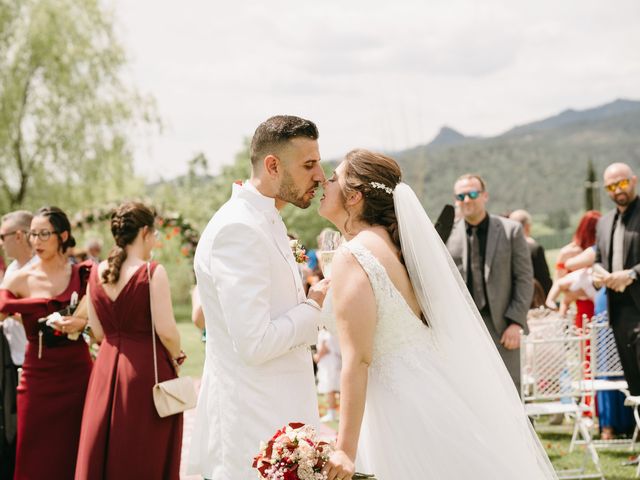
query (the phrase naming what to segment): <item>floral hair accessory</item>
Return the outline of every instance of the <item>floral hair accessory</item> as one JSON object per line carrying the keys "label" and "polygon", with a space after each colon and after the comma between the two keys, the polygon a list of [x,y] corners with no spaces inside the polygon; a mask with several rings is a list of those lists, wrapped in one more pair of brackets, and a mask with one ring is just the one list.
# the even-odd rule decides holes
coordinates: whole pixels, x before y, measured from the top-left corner
{"label": "floral hair accessory", "polygon": [[376,182],[370,182],[370,184],[373,188],[378,189],[384,190],[387,194],[392,195],[393,195],[393,189],[389,187],[382,183]]}
{"label": "floral hair accessory", "polygon": [[294,239],[290,241],[290,246],[292,250],[295,259],[297,263],[306,263],[309,258],[306,254],[306,250],[298,240]]}

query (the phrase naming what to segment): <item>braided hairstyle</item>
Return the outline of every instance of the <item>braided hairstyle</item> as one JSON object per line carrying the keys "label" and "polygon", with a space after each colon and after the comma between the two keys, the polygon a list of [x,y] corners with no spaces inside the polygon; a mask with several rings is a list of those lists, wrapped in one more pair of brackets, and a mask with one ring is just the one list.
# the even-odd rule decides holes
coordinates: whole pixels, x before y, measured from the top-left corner
{"label": "braided hairstyle", "polygon": [[145,226],[153,229],[155,221],[155,211],[141,203],[135,202],[126,202],[117,207],[111,217],[111,232],[115,241],[115,245],[110,252],[107,261],[107,266],[101,275],[103,283],[114,284],[118,282],[122,265],[128,256],[125,247],[133,243],[137,237],[140,230]]}
{"label": "braided hairstyle", "polygon": [[[35,217],[46,217],[51,225],[52,225],[54,232],[58,239],[58,250],[66,254],[67,249],[75,246],[76,244],[75,238],[71,235],[71,227],[70,222],[65,212],[56,206],[46,206],[41,208],[35,213]],[[61,234],[66,231],[68,234],[66,241],[63,241]]]}
{"label": "braided hairstyle", "polygon": [[[382,154],[376,153],[363,149],[354,149],[346,155],[345,161],[343,197],[346,201],[347,194],[356,191],[362,192],[364,198],[362,211],[359,220],[370,225],[376,225],[384,227],[388,232],[395,246],[401,253],[401,248],[397,218],[395,212],[393,195],[392,191],[401,180],[402,173],[399,166],[395,160]],[[351,220],[350,214],[345,223],[344,230],[348,232],[348,224]],[[403,260],[400,253],[401,262]]]}

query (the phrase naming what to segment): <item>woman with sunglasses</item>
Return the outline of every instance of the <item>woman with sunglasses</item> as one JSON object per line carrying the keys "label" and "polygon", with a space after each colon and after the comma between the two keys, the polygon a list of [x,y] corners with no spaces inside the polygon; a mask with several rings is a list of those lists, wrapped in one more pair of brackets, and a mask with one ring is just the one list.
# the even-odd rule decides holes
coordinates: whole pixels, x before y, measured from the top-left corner
{"label": "woman with sunglasses", "polygon": [[54,479],[73,479],[85,395],[92,364],[87,345],[80,335],[86,324],[86,319],[62,315],[55,318],[47,317],[68,307],[73,297],[83,298],[91,267],[90,263],[71,265],[66,255],[67,249],[76,245],[66,213],[56,207],[43,207],[34,215],[29,234],[31,244],[41,261],[15,272],[0,289],[0,316],[20,313],[28,341],[18,393],[17,445],[15,479],[47,478]]}

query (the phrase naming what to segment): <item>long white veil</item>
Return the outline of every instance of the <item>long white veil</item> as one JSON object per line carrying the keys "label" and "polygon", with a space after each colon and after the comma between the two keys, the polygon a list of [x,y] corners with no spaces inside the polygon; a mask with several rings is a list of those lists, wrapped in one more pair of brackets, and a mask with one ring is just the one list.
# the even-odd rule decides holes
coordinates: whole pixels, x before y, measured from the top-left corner
{"label": "long white veil", "polygon": [[482,432],[476,432],[480,439],[522,468],[530,475],[537,469],[541,476],[531,478],[552,479],[558,478],[524,410],[519,395],[480,315],[447,249],[412,189],[406,183],[399,183],[394,190],[394,201],[404,259],[417,298],[436,340],[436,347],[446,360],[448,377],[460,398],[469,403],[469,408],[485,426]]}

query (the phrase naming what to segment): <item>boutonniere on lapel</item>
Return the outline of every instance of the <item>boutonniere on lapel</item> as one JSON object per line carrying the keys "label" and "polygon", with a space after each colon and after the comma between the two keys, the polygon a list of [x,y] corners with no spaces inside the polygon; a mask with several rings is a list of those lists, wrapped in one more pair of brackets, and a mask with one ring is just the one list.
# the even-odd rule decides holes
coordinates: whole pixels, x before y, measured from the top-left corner
{"label": "boutonniere on lapel", "polygon": [[297,239],[291,239],[290,242],[290,246],[292,250],[294,258],[297,263],[306,263],[309,258],[306,254],[306,249],[302,245]]}
{"label": "boutonniere on lapel", "polygon": [[243,186],[243,181],[241,180],[236,180],[235,179],[234,184],[241,186]]}

